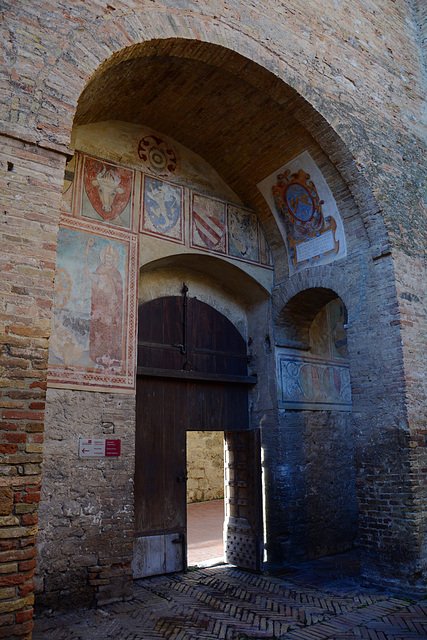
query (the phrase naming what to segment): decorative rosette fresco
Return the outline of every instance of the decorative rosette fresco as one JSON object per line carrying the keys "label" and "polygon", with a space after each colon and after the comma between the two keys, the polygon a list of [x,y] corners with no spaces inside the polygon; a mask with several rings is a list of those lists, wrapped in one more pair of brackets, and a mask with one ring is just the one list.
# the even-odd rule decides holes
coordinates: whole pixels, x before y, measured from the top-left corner
{"label": "decorative rosette fresco", "polygon": [[178,163],[178,154],[171,144],[157,136],[151,135],[147,135],[140,140],[138,146],[138,157],[145,165],[159,177],[169,177],[177,173]]}

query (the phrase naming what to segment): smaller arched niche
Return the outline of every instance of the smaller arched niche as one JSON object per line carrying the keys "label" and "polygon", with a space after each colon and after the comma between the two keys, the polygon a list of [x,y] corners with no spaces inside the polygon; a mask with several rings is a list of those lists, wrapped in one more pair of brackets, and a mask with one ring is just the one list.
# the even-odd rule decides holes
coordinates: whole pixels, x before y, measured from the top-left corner
{"label": "smaller arched niche", "polygon": [[279,390],[279,407],[285,409],[351,411],[351,393],[346,330],[347,322],[347,312],[344,304],[334,291],[329,289],[317,288],[300,292],[286,304],[282,312],[279,332],[281,346],[277,352],[277,367]]}
{"label": "smaller arched niche", "polygon": [[358,536],[358,514],[354,459],[354,424],[351,411],[351,394],[346,332],[347,316],[345,305],[333,290],[322,288],[313,288],[301,292],[292,298],[283,308],[280,318],[280,345],[277,349],[277,362],[279,419],[287,444],[286,459],[288,467],[288,491],[284,497],[289,536],[285,541],[291,557],[303,560],[342,552],[352,548]]}

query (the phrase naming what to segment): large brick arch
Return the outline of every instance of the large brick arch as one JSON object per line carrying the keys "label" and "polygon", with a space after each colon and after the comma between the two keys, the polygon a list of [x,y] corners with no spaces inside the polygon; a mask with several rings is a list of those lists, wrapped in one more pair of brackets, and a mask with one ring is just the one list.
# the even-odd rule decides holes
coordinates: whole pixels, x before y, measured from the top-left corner
{"label": "large brick arch", "polygon": [[[10,64],[9,86],[11,107],[8,120],[3,126],[5,131],[41,146],[66,153],[70,143],[72,129],[81,96],[90,93],[104,73],[124,61],[137,57],[147,57],[159,54],[204,60],[238,75],[243,61],[251,61],[272,76],[270,82],[257,84],[257,75],[246,74],[245,79],[261,90],[269,92],[284,108],[292,111],[296,118],[325,151],[355,198],[371,242],[379,253],[388,250],[388,241],[381,208],[377,203],[370,184],[359,170],[355,155],[361,147],[361,135],[365,144],[370,143],[360,127],[354,140],[351,129],[343,125],[344,111],[353,107],[349,101],[341,105],[344,109],[341,118],[329,108],[328,99],[304,72],[301,62],[304,51],[294,33],[291,15],[285,15],[281,24],[293,46],[285,49],[279,44],[276,48],[255,38],[252,32],[236,24],[230,24],[214,15],[163,7],[156,3],[143,9],[109,10],[102,17],[87,6],[80,16],[73,16],[70,24],[65,23],[64,30],[68,28],[67,34],[61,34],[60,46],[53,47],[47,60],[38,68],[32,86],[20,86],[26,97],[17,103],[12,100],[17,75]],[[287,90],[281,98],[281,88],[287,86]]]}
{"label": "large brick arch", "polygon": [[[298,42],[290,15],[284,15],[280,25],[292,47],[277,42],[275,47],[270,44],[268,38],[263,42],[241,23],[230,24],[216,16],[160,6],[160,2],[141,9],[130,9],[113,12],[106,11],[104,16],[97,15],[96,9],[88,6],[77,16],[67,16],[61,27],[59,42],[52,46],[43,65],[36,65],[33,70],[34,82],[26,87],[23,80],[17,82],[12,55],[7,89],[10,96],[17,87],[26,92],[26,98],[17,108],[13,103],[4,127],[25,132],[27,137],[54,145],[68,145],[77,101],[88,83],[109,68],[130,57],[153,55],[160,41],[171,41],[163,49],[173,55],[181,47],[180,57],[193,57],[191,46],[186,50],[185,41],[216,45],[224,50],[236,53],[268,70],[278,79],[290,87],[320,114],[332,126],[332,116],[326,107],[328,98],[313,83],[305,73],[301,58],[305,50]],[[333,127],[343,128],[340,133],[349,149],[353,147],[351,134],[335,119]],[[31,39],[22,45],[31,47]],[[19,109],[21,117],[16,120],[16,113]],[[63,17],[59,9],[57,18]],[[217,60],[221,64],[221,53]],[[177,43],[184,40],[184,46]]]}

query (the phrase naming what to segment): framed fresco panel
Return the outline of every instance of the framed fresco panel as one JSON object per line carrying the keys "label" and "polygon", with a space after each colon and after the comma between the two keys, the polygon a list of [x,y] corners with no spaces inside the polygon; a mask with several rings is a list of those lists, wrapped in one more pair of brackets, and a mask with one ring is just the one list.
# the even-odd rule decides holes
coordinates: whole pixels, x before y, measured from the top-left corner
{"label": "framed fresco panel", "polygon": [[226,214],[226,204],[222,201],[193,192],[191,200],[191,219],[190,223],[191,229],[191,246],[194,248],[202,249],[217,253],[225,254],[227,249],[226,242],[227,233]]}
{"label": "framed fresco panel", "polygon": [[141,200],[143,205],[141,224],[141,233],[147,234],[181,244],[184,244],[183,203],[183,188],[160,179],[154,178],[144,175],[144,179],[142,185],[143,192]]}
{"label": "framed fresco panel", "polygon": [[249,211],[239,207],[228,205],[228,256],[249,262],[259,263],[259,228],[257,215],[253,211]]}
{"label": "framed fresco panel", "polygon": [[302,356],[291,353],[284,349],[277,349],[276,358],[279,407],[284,409],[352,411],[349,365],[341,360],[317,358],[313,356]]}
{"label": "framed fresco panel", "polygon": [[290,276],[304,269],[328,264],[347,256],[345,232],[341,217],[333,194],[320,169],[308,151],[304,151],[261,181],[258,186],[279,226],[287,248],[289,269]]}
{"label": "framed fresco panel", "polygon": [[49,361],[48,382],[50,386],[117,392],[133,391],[135,387],[136,317],[137,293],[137,235],[76,219],[67,219],[62,222],[59,231],[51,335],[49,346]]}
{"label": "framed fresco panel", "polygon": [[74,200],[74,216],[80,217],[102,223],[102,222],[129,229],[133,229],[135,171],[79,152],[77,161],[76,174],[76,196]]}

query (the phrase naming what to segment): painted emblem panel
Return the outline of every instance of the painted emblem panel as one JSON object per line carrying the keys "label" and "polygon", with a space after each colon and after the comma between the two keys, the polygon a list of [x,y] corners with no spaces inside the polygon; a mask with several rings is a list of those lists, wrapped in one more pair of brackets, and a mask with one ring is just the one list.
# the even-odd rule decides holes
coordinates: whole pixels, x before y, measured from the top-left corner
{"label": "painted emblem panel", "polygon": [[269,245],[262,229],[260,227],[259,240],[259,244],[260,264],[272,270],[274,265],[273,261],[273,257]]}
{"label": "painted emblem panel", "polygon": [[145,176],[143,183],[143,210],[141,224],[141,231],[156,236],[166,238],[175,242],[184,243],[183,204],[183,192],[182,188],[165,181]]}
{"label": "painted emblem panel", "polygon": [[227,246],[226,243],[227,227],[226,222],[226,205],[224,202],[205,196],[193,193],[191,207],[191,247],[206,249],[220,253],[225,254]]}
{"label": "painted emblem panel", "polygon": [[74,215],[102,223],[102,221],[126,228],[132,228],[133,212],[133,196],[135,172],[131,169],[126,168],[89,156],[79,154],[78,165],[78,183],[79,195],[75,200]]}
{"label": "painted emblem panel", "polygon": [[288,261],[290,275],[306,268],[329,263],[346,255],[346,242],[342,221],[332,194],[320,170],[308,152],[304,152],[259,183],[258,187],[266,200],[281,229],[288,251]]}
{"label": "painted emblem panel", "polygon": [[50,385],[77,388],[89,387],[107,391],[134,390],[135,360],[137,256],[137,239],[135,235],[91,224],[81,220],[68,220],[62,223],[59,232],[51,334],[49,346],[49,366],[48,381]]}
{"label": "painted emblem panel", "polygon": [[72,204],[73,198],[75,177],[76,167],[76,156],[74,155],[67,163],[65,168],[64,181],[61,204],[61,213],[66,214],[71,214],[72,210]]}
{"label": "painted emblem panel", "polygon": [[228,252],[230,256],[253,262],[259,262],[259,228],[257,215],[253,212],[237,207],[228,205]]}

